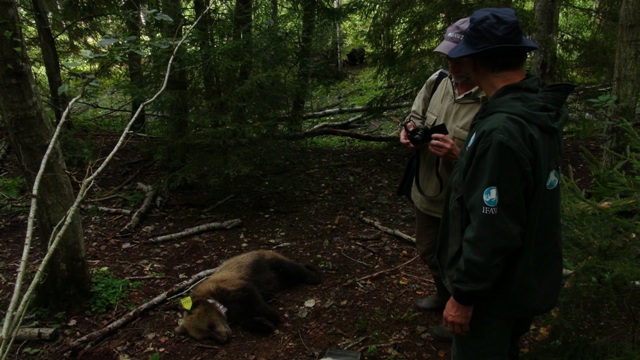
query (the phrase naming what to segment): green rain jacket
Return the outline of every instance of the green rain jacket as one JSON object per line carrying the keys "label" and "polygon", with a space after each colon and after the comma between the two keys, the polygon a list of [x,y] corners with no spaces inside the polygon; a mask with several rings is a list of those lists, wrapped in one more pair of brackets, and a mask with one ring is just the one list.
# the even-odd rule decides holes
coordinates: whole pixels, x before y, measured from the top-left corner
{"label": "green rain jacket", "polygon": [[469,136],[452,175],[450,195],[438,241],[437,259],[447,287],[457,302],[486,310],[495,315],[513,317],[530,316],[546,312],[555,306],[561,286],[562,260],[559,185],[563,130],[568,117],[565,101],[575,86],[568,84],[545,85],[538,77],[528,75],[524,80],[501,88],[484,104],[474,119]]}

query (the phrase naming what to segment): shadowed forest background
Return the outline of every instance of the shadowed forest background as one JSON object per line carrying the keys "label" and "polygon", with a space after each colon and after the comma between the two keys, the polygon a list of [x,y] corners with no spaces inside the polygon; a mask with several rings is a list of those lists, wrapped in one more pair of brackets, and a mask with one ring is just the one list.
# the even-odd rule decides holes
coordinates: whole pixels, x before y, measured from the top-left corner
{"label": "shadowed forest background", "polygon": [[[557,309],[538,320],[523,344],[523,357],[534,359],[637,359],[640,293],[640,258],[638,97],[640,93],[640,2],[633,0],[462,0],[410,1],[332,0],[110,1],[0,0],[0,232],[0,316],[2,323],[0,358],[49,358],[59,356],[125,359],[233,358],[260,359],[316,359],[325,348],[348,348],[362,352],[368,359],[436,359],[449,357],[448,344],[434,342],[425,331],[438,317],[412,312],[411,303],[434,287],[423,266],[413,259],[411,207],[394,193],[409,154],[397,142],[398,119],[403,119],[423,82],[446,61],[433,51],[448,25],[482,7],[515,7],[527,34],[541,46],[528,60],[528,70],[549,82],[570,82],[579,85],[569,101],[570,121],[566,128],[566,158],[563,170],[563,211],[566,282]],[[258,337],[235,328],[231,345],[201,344],[172,333],[180,317],[173,294],[141,312],[117,329],[90,340],[86,339],[181,282],[231,256],[259,248],[275,249],[297,260],[316,264],[327,276],[319,287],[299,287],[274,299],[285,320],[272,337]],[[56,335],[48,341],[15,338],[18,327],[53,329]],[[205,223],[210,228],[190,234],[179,234]],[[151,240],[178,233],[160,243]]]}

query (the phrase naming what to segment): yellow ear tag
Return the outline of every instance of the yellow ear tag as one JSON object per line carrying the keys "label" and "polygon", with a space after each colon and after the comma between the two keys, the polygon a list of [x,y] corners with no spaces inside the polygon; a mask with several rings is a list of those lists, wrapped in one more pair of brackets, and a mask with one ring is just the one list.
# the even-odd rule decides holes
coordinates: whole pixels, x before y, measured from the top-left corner
{"label": "yellow ear tag", "polygon": [[181,305],[182,305],[185,310],[190,311],[192,307],[192,299],[189,297],[185,297],[180,300]]}

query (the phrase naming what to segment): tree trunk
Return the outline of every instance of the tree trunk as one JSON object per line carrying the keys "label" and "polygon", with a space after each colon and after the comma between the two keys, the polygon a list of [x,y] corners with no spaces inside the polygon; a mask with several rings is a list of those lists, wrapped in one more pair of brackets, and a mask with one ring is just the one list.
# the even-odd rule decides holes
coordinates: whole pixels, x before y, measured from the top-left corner
{"label": "tree trunk", "polygon": [[536,0],[534,8],[534,21],[535,27],[533,37],[539,46],[538,50],[533,53],[532,62],[533,72],[546,81],[551,82],[556,81],[557,49],[558,23],[561,0]]}
{"label": "tree trunk", "polygon": [[221,110],[218,105],[211,106],[211,105],[220,103],[219,99],[222,97],[220,86],[219,75],[215,72],[213,53],[214,55],[215,38],[212,33],[213,23],[212,18],[209,13],[204,13],[207,7],[205,0],[194,0],[194,9],[197,17],[203,15],[196,28],[198,30],[197,35],[199,46],[201,63],[200,72],[204,88],[207,95],[205,99],[210,105],[214,112],[219,113]]}
{"label": "tree trunk", "polygon": [[[615,60],[614,77],[612,95],[617,98],[611,112],[611,118],[614,122],[624,119],[634,123],[636,118],[636,111],[640,95],[640,59],[640,25],[637,20],[637,16],[640,12],[640,0],[623,0],[620,10]],[[622,154],[626,145],[622,128],[614,124],[608,127],[606,133],[609,137],[606,148]],[[605,166],[613,166],[613,161],[605,150]]]}
{"label": "tree trunk", "polygon": [[[252,69],[252,34],[253,22],[252,18],[253,12],[253,0],[236,0],[233,21],[233,37],[236,48],[233,54],[233,60],[237,67],[237,77],[235,87],[237,89],[242,89],[245,83],[249,80]],[[248,96],[239,90],[235,99],[232,116],[235,123],[240,123],[246,120],[247,100]]]}
{"label": "tree trunk", "polygon": [[45,67],[48,80],[51,103],[56,119],[59,122],[68,103],[68,100],[64,94],[58,92],[62,85],[62,81],[59,58],[52,33],[48,18],[48,13],[42,0],[32,0],[32,4],[38,33],[43,60]]}
{"label": "tree trunk", "polygon": [[[131,92],[130,93],[132,102],[131,111],[132,118],[145,99],[144,95],[145,81],[142,63],[142,56],[136,51],[140,44],[141,29],[142,25],[140,4],[133,0],[128,0],[124,2],[125,15],[124,16],[129,36],[134,38],[129,46],[133,47],[127,53],[127,59]],[[146,113],[144,107],[130,128],[137,132],[142,132],[145,130],[146,118]]]}
{"label": "tree trunk", "polygon": [[[44,114],[43,106],[35,91],[36,87],[19,21],[18,12],[15,0],[0,0],[0,33],[4,34],[0,39],[0,113],[5,123],[9,138],[15,150],[25,177],[32,183],[53,133],[52,126]],[[79,303],[78,300],[88,295],[90,280],[80,217],[76,216],[62,240],[59,247],[47,268],[44,282],[38,289],[35,302],[39,305],[58,309]],[[63,218],[75,199],[70,180],[65,171],[65,165],[61,152],[58,147],[52,156],[42,180],[38,201],[37,221],[42,248],[46,251],[51,233],[56,224]]]}
{"label": "tree trunk", "polygon": [[302,26],[301,41],[298,56],[298,64],[297,89],[295,98],[293,100],[291,121],[289,121],[288,128],[291,131],[299,131],[302,118],[304,112],[305,102],[309,87],[309,78],[311,66],[311,55],[315,29],[317,0],[303,0]]}
{"label": "tree trunk", "polygon": [[[171,72],[170,72],[166,88],[166,94],[168,98],[168,108],[170,148],[171,163],[179,167],[184,166],[187,152],[185,141],[188,131],[189,102],[188,89],[188,76],[185,67],[185,59],[184,52],[181,48],[176,55]],[[164,37],[168,39],[179,39],[183,36],[182,29],[184,22],[180,0],[165,0],[163,3],[163,11],[173,19],[173,22],[164,22],[163,33]],[[172,51],[172,47],[168,52]]]}

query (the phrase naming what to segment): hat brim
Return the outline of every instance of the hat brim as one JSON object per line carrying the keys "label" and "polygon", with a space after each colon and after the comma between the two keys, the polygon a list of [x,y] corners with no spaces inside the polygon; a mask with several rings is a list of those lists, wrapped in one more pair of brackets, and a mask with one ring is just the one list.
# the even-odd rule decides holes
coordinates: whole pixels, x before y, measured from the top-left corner
{"label": "hat brim", "polygon": [[469,46],[463,41],[449,51],[448,56],[451,58],[458,58],[471,56],[483,52],[500,48],[505,49],[510,49],[529,52],[538,49],[538,45],[533,41],[527,38],[523,38],[521,44],[503,44],[485,47],[478,48],[474,48]]}
{"label": "hat brim", "polygon": [[443,55],[448,55],[451,50],[459,44],[450,41],[444,40],[432,51],[437,52],[439,52],[445,54]]}

